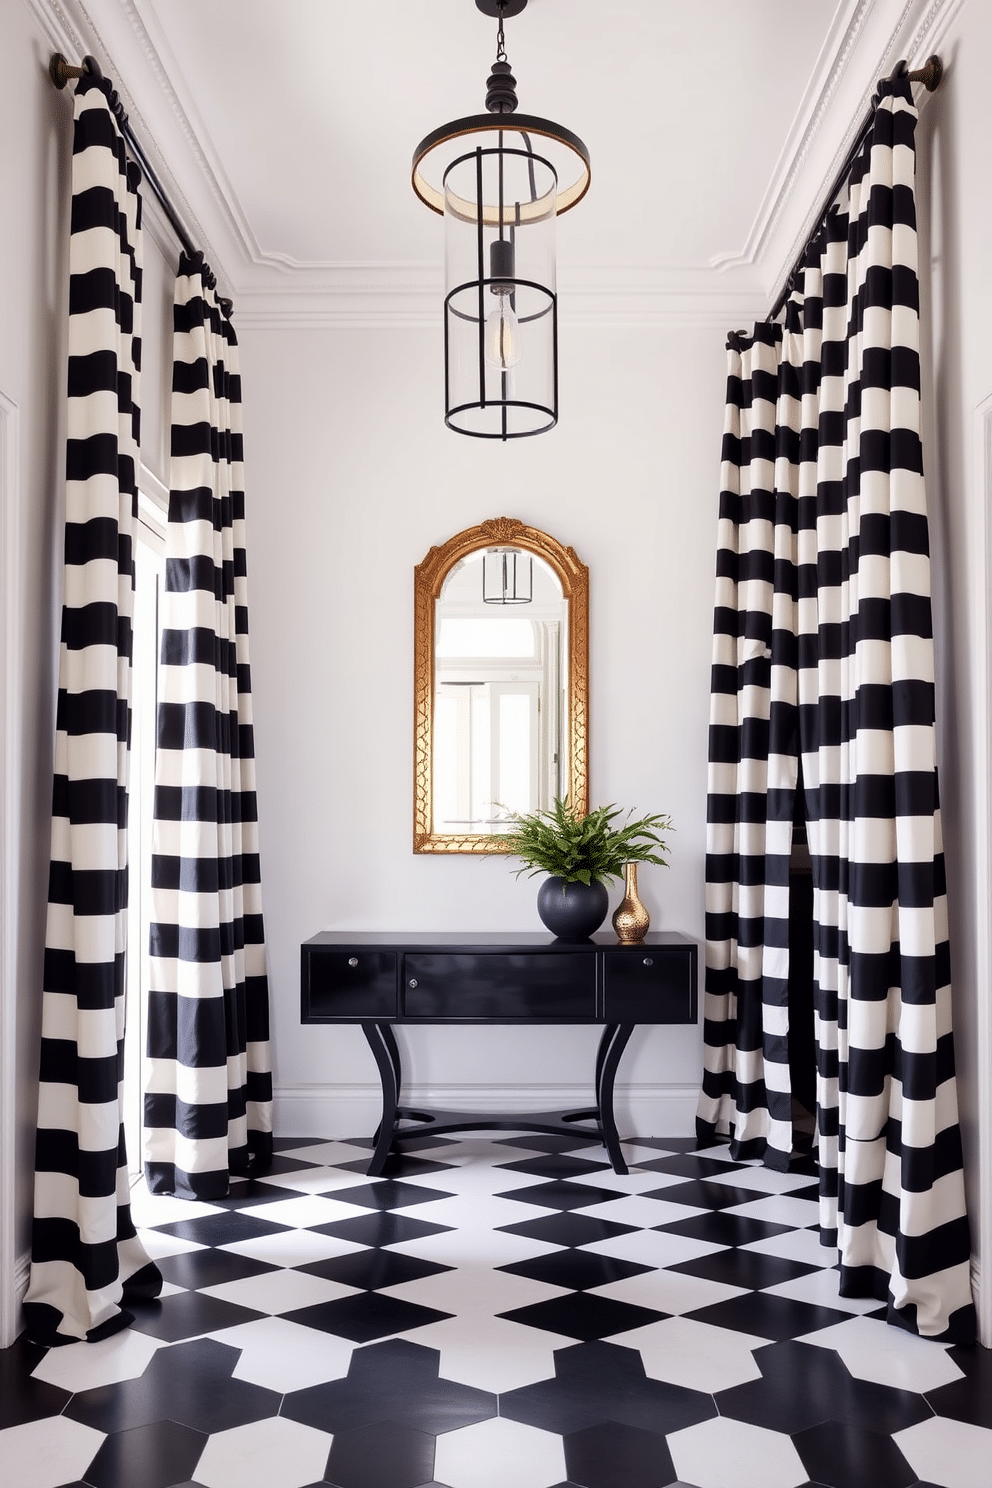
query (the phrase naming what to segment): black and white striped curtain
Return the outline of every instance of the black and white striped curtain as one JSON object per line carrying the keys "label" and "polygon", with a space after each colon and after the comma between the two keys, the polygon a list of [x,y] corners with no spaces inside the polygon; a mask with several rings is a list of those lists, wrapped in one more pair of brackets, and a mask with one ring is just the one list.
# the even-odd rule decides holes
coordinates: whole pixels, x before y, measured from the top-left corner
{"label": "black and white striped curtain", "polygon": [[699,1135],[731,1134],[734,1154],[785,1169],[794,1146],[789,1054],[789,868],[797,784],[802,781],[812,864],[817,1111],[821,1240],[839,1247],[841,1294],[886,1300],[890,1321],[926,1336],[967,1341],[975,1336],[952,1040],[947,914],[937,782],[929,551],[920,434],[919,314],[914,186],[916,114],[907,81],[882,85],[873,129],[787,303],[784,327],[767,323],[731,337],[718,544],[708,800],[704,1070]]}
{"label": "black and white striped curtain", "polygon": [[127,161],[108,83],[86,76],[77,85],[72,159],[64,587],[56,726],[52,840],[45,956],[32,1264],[25,1313],[30,1336],[44,1344],[101,1339],[133,1320],[121,1302],[158,1295],[162,1278],[139,1244],[131,1219],[121,1106],[128,881],[127,832],[134,526],[138,467],[141,270],[139,170]]}
{"label": "black and white striped curtain", "polygon": [[248,642],[240,376],[229,302],[219,299],[203,259],[184,256],[179,266],[174,311],[174,351],[170,498],[163,601],[152,869],[153,880],[145,1126],[145,1173],[150,1190],[203,1200],[226,1195],[230,1176],[256,1172],[271,1159],[271,1081],[268,1044],[268,999],[259,866]]}

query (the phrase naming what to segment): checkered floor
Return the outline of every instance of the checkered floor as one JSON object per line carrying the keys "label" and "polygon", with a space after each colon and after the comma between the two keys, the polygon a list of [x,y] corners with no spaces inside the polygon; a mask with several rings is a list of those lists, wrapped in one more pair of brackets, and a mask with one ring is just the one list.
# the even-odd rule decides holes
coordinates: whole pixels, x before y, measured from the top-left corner
{"label": "checkered floor", "polygon": [[220,1203],[188,1203],[135,1192],[134,1215],[167,1281],[162,1301],[141,1308],[134,1327],[102,1343],[44,1351],[22,1340],[0,1355],[0,1479],[12,1488],[295,1488],[570,1488],[793,1488],[813,1484],[842,1488],[988,1488],[992,1481],[992,1353],[924,1342],[885,1325],[875,1304],[838,1299],[832,1253],[818,1246],[815,1178],[731,1162],[724,1146],[696,1153],[690,1141],[652,1139],[626,1144],[630,1176],[617,1177],[599,1146],[576,1140],[525,1136],[424,1139],[382,1179],[365,1178],[369,1143],[283,1138],[271,1173]]}

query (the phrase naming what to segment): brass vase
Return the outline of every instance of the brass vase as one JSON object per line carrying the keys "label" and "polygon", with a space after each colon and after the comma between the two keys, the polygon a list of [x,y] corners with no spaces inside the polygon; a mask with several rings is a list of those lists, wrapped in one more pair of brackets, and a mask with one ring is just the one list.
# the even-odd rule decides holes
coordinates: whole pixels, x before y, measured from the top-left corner
{"label": "brass vase", "polygon": [[650,915],[638,895],[637,882],[637,862],[629,862],[624,865],[625,895],[612,917],[612,924],[620,943],[635,944],[642,940],[650,925]]}

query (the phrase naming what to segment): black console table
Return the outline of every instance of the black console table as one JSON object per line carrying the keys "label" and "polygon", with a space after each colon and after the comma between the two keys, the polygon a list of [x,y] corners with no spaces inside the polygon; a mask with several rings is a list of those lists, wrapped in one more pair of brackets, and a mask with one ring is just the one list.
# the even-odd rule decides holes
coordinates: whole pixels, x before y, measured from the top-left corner
{"label": "black console table", "polygon": [[[627,1173],[613,1113],[613,1088],[619,1061],[636,1024],[693,1024],[697,1015],[697,946],[688,937],[672,932],[651,932],[638,945],[621,945],[612,933],[602,932],[585,942],[563,942],[543,933],[385,933],[336,931],[319,933],[303,944],[301,975],[303,1023],[360,1023],[376,1060],[382,1087],[383,1110],[368,1174],[381,1174],[391,1149],[406,1136],[484,1129],[524,1130],[563,1135],[584,1130],[578,1123],[593,1122],[617,1173]],[[595,1104],[582,1109],[514,1114],[415,1108],[400,1105],[401,1065],[393,1025],[596,1024],[603,1027],[595,1065]]]}

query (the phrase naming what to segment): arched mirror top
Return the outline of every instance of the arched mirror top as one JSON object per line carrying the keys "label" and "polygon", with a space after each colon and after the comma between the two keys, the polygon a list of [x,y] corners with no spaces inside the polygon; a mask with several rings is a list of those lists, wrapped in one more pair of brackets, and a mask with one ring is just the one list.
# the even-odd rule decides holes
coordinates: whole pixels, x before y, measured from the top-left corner
{"label": "arched mirror top", "polygon": [[573,552],[547,533],[503,516],[462,531],[429,553],[415,571],[415,775],[414,852],[497,853],[509,828],[508,812],[546,809],[556,796],[568,796],[584,812],[587,808],[588,570]]}

